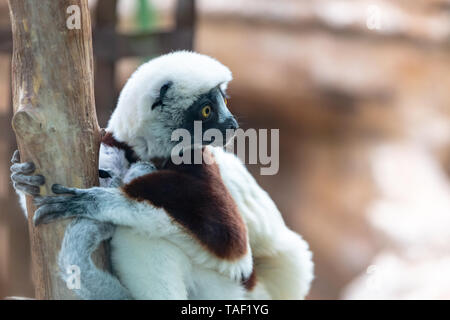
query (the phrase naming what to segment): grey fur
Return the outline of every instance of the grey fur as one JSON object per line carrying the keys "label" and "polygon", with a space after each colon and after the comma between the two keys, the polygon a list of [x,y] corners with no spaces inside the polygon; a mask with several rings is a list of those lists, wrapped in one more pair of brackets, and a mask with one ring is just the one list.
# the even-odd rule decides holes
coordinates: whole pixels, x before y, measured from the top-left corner
{"label": "grey fur", "polygon": [[128,183],[134,179],[135,179],[140,176],[142,176],[155,171],[156,167],[152,164],[153,163],[140,161],[131,165],[130,169],[128,170],[123,179],[123,183]]}
{"label": "grey fur", "polygon": [[67,227],[60,252],[58,261],[61,272],[61,276],[65,282],[69,280],[70,275],[67,271],[74,265],[80,267],[80,276],[81,284],[79,289],[74,289],[75,293],[81,298],[91,300],[128,300],[133,298],[129,292],[120,282],[116,277],[109,273],[97,268],[92,260],[91,255],[98,247],[101,242],[111,238],[115,230],[115,226],[109,223],[98,222],[88,219],[79,218],[75,220]]}

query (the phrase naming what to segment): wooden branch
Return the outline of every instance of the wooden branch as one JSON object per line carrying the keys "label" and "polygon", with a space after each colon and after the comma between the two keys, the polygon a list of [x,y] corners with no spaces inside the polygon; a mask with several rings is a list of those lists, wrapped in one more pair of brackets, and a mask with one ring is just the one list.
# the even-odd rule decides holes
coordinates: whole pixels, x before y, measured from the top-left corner
{"label": "wooden branch", "polygon": [[[46,185],[41,188],[41,194],[51,194],[51,184],[58,183],[75,187],[90,187],[98,184],[98,151],[100,140],[100,134],[95,113],[93,85],[93,67],[91,29],[87,0],[9,0],[14,45],[12,66],[14,115],[12,123],[17,139],[22,161],[32,161],[36,164],[37,172],[46,176]],[[69,299],[76,298],[74,294],[58,276],[59,271],[56,260],[67,222],[59,222],[34,228],[31,222],[35,208],[32,204],[31,199],[27,199],[32,256],[33,276],[37,299]],[[81,13],[81,29],[67,29],[66,20],[70,15],[66,10],[71,5],[78,5]],[[98,257],[101,267],[105,265],[104,252],[100,252]]]}

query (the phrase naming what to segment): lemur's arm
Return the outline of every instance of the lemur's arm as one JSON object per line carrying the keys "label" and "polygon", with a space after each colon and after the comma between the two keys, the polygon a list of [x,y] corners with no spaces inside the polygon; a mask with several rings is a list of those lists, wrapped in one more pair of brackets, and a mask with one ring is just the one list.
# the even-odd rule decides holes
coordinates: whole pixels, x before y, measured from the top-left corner
{"label": "lemur's arm", "polygon": [[[96,187],[87,189],[66,188],[55,184],[51,189],[57,194],[72,194],[73,196],[40,197],[39,187],[45,183],[45,178],[41,175],[32,175],[36,167],[33,162],[20,163],[20,152],[16,151],[13,156],[11,169],[12,173],[11,177],[15,188],[23,198],[27,194],[35,197],[34,202],[40,207],[33,217],[36,224],[47,222],[56,218],[71,217],[80,217],[89,218],[103,222],[109,222],[118,225],[128,226],[147,231],[166,223],[166,215],[162,210],[148,204],[139,202],[129,199],[121,189],[115,188]],[[140,162],[132,165],[129,170],[124,172],[124,168],[120,168],[124,173],[123,181],[127,183],[135,178],[155,170],[154,166],[145,162]],[[113,175],[107,184],[112,187],[118,187],[122,182],[121,178]],[[108,167],[101,170],[109,172]],[[52,217],[48,213],[53,213]]]}
{"label": "lemur's arm", "polygon": [[38,196],[34,198],[34,203],[38,208],[35,212],[33,219],[35,225],[52,222],[57,219],[76,217],[88,218],[101,222],[111,223],[117,225],[131,227],[139,231],[144,232],[150,236],[158,236],[167,234],[170,230],[171,220],[163,209],[158,208],[147,202],[141,202],[131,199],[127,195],[122,189],[112,188],[95,187],[86,189],[70,188],[56,184],[53,184],[52,191],[59,196],[50,196],[44,197]]}
{"label": "lemur's arm", "polygon": [[[80,267],[80,277],[81,285],[79,289],[74,289],[77,295],[84,299],[104,299],[108,300],[119,299],[133,299],[129,292],[119,281],[115,276],[97,268],[92,260],[91,255],[98,247],[100,243],[112,237],[115,229],[113,224],[100,222],[89,219],[80,218],[75,220],[67,227],[59,255],[58,262],[63,280],[69,280],[73,266]],[[20,163],[20,156],[17,150],[12,157],[11,176],[14,187],[19,195],[23,204],[23,210],[26,215],[25,194],[39,196],[39,186],[45,183],[44,176],[32,175],[35,169],[34,162]],[[121,177],[117,175],[118,171],[125,172],[124,164],[117,151],[113,155],[109,149],[109,160],[114,159],[114,161],[101,161],[102,174],[107,174],[108,178],[101,179],[102,185],[110,187],[119,187],[122,183]],[[123,179],[129,180],[139,175],[147,173],[154,169],[150,164],[140,163],[132,166]]]}
{"label": "lemur's arm", "polygon": [[[18,150],[16,150],[13,155],[11,160],[12,164],[10,168],[11,173],[10,177],[14,188],[19,197],[19,202],[26,217],[27,213],[25,199],[26,195],[35,196],[39,196],[40,192],[40,186],[44,185],[46,179],[41,175],[32,175],[35,171],[35,166],[33,162],[28,162],[20,163],[20,154]],[[121,177],[111,168],[103,168],[99,170],[100,177],[103,174],[107,174],[109,178],[101,179],[103,187],[119,187],[122,183]]]}

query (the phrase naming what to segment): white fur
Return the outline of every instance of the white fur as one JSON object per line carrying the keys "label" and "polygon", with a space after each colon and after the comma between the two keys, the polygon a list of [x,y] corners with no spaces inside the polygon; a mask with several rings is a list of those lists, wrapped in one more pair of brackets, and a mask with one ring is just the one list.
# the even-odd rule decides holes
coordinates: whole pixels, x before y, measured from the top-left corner
{"label": "white fur", "polygon": [[118,104],[109,121],[107,130],[113,133],[115,138],[129,144],[135,150],[142,160],[149,160],[149,156],[162,157],[168,154],[172,146],[160,140],[170,138],[173,128],[167,128],[167,123],[158,119],[160,109],[151,110],[151,106],[159,96],[160,88],[169,81],[173,83],[167,94],[171,102],[171,108],[177,107],[177,111],[173,118],[182,116],[180,110],[188,108],[199,96],[220,85],[224,91],[233,77],[229,69],[211,57],[188,51],[178,51],[153,59],[139,67],[127,81],[119,97]]}
{"label": "white fur", "polygon": [[26,196],[23,192],[16,189],[15,190],[19,198],[19,203],[26,218],[28,218],[28,216],[26,204]]}
{"label": "white fur", "polygon": [[136,299],[244,299],[245,293],[240,283],[241,271],[247,277],[252,268],[250,252],[241,262],[227,264],[208,253],[205,249],[183,231],[177,234],[166,237],[154,237],[138,233],[134,229],[118,227],[111,242],[112,250],[111,256],[114,269],[121,281],[130,291]]}
{"label": "white fur", "polygon": [[118,227],[112,240],[111,245],[113,249],[111,257],[114,270],[119,277],[121,281],[130,291],[136,299],[188,299],[188,283],[184,279],[190,279],[189,275],[192,269],[192,265],[189,259],[180,248],[161,238],[150,238],[140,234],[130,228]]}
{"label": "white fur", "polygon": [[[99,169],[106,170],[113,176],[119,178],[124,178],[129,166],[129,164],[125,157],[125,152],[114,147],[108,146],[103,144],[100,146],[99,161]],[[100,179],[100,186],[105,187],[109,186],[113,180],[110,178],[106,178],[104,179]]]}
{"label": "white fur", "polygon": [[312,255],[307,244],[301,237],[286,226],[278,209],[268,194],[259,186],[240,160],[233,154],[225,152],[222,148],[209,147],[220,169],[222,178],[236,203],[247,225],[257,276],[262,283],[272,299],[303,299],[309,291],[311,283],[314,277],[314,266],[312,260]]}

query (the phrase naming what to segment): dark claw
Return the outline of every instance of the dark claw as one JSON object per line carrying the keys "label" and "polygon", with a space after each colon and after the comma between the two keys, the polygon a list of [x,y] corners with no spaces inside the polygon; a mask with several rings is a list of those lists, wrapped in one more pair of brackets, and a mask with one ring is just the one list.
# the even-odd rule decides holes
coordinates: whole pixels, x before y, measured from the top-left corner
{"label": "dark claw", "polygon": [[46,180],[45,181],[45,177],[42,175],[36,175],[35,178],[35,182],[40,185],[44,185]]}
{"label": "dark claw", "polygon": [[70,194],[75,195],[80,193],[78,189],[66,187],[59,184],[53,184],[52,187],[52,191],[56,194]]}
{"label": "dark claw", "polygon": [[15,150],[15,152],[14,152],[12,157],[11,160],[12,163],[19,163],[20,161],[20,155],[19,150]]}

